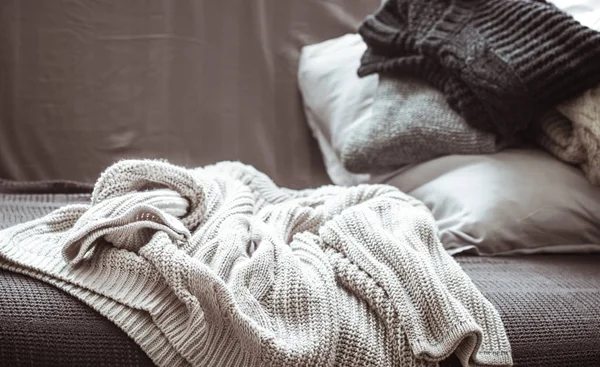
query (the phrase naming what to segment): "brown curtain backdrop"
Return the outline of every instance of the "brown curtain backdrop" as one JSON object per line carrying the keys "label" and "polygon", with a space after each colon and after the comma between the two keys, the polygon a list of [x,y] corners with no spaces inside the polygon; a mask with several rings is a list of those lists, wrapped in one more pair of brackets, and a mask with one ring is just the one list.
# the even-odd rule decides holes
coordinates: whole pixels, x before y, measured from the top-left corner
{"label": "brown curtain backdrop", "polygon": [[223,160],[238,160],[252,165],[272,176],[279,184],[298,188],[328,183],[319,153],[306,125],[296,81],[297,60],[302,46],[355,31],[362,20],[379,6],[379,0],[3,0],[0,4],[0,177],[23,180],[60,179],[93,181],[106,166],[121,158],[164,158],[176,164],[196,166]]}

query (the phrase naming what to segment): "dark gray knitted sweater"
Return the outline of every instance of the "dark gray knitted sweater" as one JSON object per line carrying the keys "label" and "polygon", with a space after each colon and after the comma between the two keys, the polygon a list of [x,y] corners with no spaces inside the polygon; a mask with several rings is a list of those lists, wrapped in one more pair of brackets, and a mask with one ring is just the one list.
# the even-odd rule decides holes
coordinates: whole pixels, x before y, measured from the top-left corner
{"label": "dark gray knitted sweater", "polygon": [[368,46],[358,71],[360,76],[381,72],[392,72],[420,77],[428,81],[445,94],[450,106],[462,115],[469,125],[507,138],[515,136],[549,108],[584,91],[600,82],[600,33],[583,26],[567,14],[547,2],[526,0],[390,0],[360,26],[359,32]]}

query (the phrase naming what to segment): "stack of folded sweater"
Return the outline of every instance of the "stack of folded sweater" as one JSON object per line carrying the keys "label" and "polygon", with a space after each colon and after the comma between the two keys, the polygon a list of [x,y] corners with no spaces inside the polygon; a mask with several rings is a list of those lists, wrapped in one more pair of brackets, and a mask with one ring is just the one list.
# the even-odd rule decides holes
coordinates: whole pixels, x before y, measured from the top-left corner
{"label": "stack of folded sweater", "polygon": [[600,77],[600,33],[585,26],[552,4],[539,0],[389,0],[360,26],[359,32],[368,47],[362,58],[358,74],[362,76],[378,73],[380,80],[373,107],[373,119],[349,138],[341,152],[345,167],[351,172],[371,172],[418,162],[444,154],[470,154],[490,153],[511,145],[535,141],[561,159],[581,166],[592,183],[600,183],[600,114],[598,104]]}

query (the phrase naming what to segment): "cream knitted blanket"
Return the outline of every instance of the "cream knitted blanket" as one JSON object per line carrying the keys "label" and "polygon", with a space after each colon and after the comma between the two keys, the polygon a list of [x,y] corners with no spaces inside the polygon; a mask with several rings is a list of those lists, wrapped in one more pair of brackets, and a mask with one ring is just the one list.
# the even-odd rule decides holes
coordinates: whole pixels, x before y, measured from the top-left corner
{"label": "cream knitted blanket", "polygon": [[433,366],[455,351],[465,366],[512,364],[510,347],[500,316],[440,245],[432,216],[423,204],[390,186],[368,185],[346,188],[332,186],[300,191],[280,188],[252,167],[230,162],[189,170],[159,161],[128,160],[109,167],[97,181],[90,204],[68,205],[36,220],[0,231],[0,267],[45,280],[77,297],[117,324],[160,366]]}

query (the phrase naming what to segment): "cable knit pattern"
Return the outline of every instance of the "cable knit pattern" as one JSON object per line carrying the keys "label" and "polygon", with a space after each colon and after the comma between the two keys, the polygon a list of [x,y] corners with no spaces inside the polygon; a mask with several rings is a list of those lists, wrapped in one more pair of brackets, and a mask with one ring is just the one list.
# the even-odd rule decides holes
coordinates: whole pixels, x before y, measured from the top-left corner
{"label": "cable knit pattern", "polygon": [[584,26],[551,4],[538,0],[389,0],[373,15],[368,17],[358,30],[369,47],[362,58],[358,73],[362,76],[374,73],[391,72],[424,78],[446,95],[449,105],[460,113],[468,123],[477,128],[509,138],[523,132],[548,109],[575,96],[600,83],[600,33]]}
{"label": "cable knit pattern", "polygon": [[539,125],[539,132],[536,136],[538,142],[550,152],[563,161],[581,166],[591,184],[600,185],[600,84],[594,88],[588,90],[579,96],[557,106],[557,111],[551,111],[542,119]]}
{"label": "cable knit pattern", "polygon": [[41,218],[0,231],[0,267],[44,280],[83,300],[123,329],[158,366],[431,366],[455,352],[465,366],[512,365],[510,346],[499,314],[440,245],[432,215],[422,203],[387,185],[366,185],[348,188],[331,186],[300,191],[278,188],[269,178],[248,166],[228,161],[198,169],[185,169],[164,162],[129,160],[110,166],[97,181],[90,203],[65,206]]}

